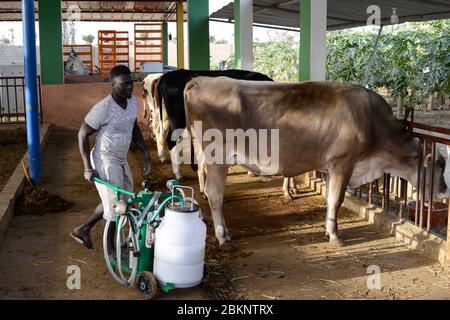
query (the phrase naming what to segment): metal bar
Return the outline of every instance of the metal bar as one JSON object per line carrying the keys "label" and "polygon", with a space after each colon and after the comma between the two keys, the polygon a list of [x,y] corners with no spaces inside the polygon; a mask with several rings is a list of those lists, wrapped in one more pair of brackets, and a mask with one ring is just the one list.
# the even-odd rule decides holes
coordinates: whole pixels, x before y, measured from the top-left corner
{"label": "metal bar", "polygon": [[408,126],[412,128],[422,129],[425,130],[440,133],[448,135],[450,135],[450,129],[446,128],[433,126],[421,123],[413,122],[408,122]]}
{"label": "metal bar", "polygon": [[[25,86],[24,81],[25,81],[24,77],[21,78],[22,82],[22,97],[24,105],[24,110],[25,108]],[[25,109],[24,111],[24,116],[25,114]]]}
{"label": "metal bar", "polygon": [[407,202],[407,183],[405,179],[401,178],[400,179],[400,196],[399,194],[400,199],[399,218],[401,218],[406,204]]}
{"label": "metal bar", "polygon": [[17,84],[16,80],[18,79],[15,78],[13,83],[14,91],[15,101],[15,105],[16,113],[19,113],[18,103],[17,94]]}
{"label": "metal bar", "polygon": [[415,132],[413,132],[412,135],[423,140],[427,140],[440,143],[447,145],[450,145],[450,139],[447,139],[434,136],[427,135]]}
{"label": "metal bar", "polygon": [[376,53],[379,45],[379,42],[381,35],[383,27],[383,25],[380,25],[380,26],[376,40],[370,57],[369,60],[365,73],[363,83],[362,85],[367,88],[368,88],[368,84],[370,76],[370,72],[373,64],[375,60]]}
{"label": "metal bar", "polygon": [[[423,215],[425,203],[426,176],[427,168],[423,166],[423,162],[422,165],[422,176],[420,190],[421,195],[420,214],[419,225],[422,229],[423,225]],[[426,155],[427,140],[424,140],[423,148],[422,153],[422,159],[425,159]]]}
{"label": "metal bar", "polygon": [[9,80],[10,79],[6,78],[6,95],[7,99],[8,113],[9,122],[11,122],[11,119],[9,115],[11,114],[10,106],[9,89],[8,84],[9,86]]}
{"label": "metal bar", "polygon": [[369,205],[372,205],[373,187],[373,182],[370,182],[369,184],[368,197],[368,201]]}
{"label": "metal bar", "polygon": [[415,218],[414,222],[416,226],[418,223],[418,213],[421,199],[420,198],[420,189],[421,191],[420,185],[421,181],[422,165],[422,154],[421,145],[419,141],[418,148],[418,169],[417,167],[418,172],[417,176],[416,195],[416,199]]}
{"label": "metal bar", "polygon": [[434,182],[435,160],[435,144],[433,141],[432,145],[431,164],[431,173],[430,178],[429,195],[428,210],[427,223],[427,231],[430,231],[431,218],[433,203],[433,186]]}
{"label": "metal bar", "polygon": [[395,193],[398,198],[400,195],[400,178],[398,177],[396,177],[395,182],[396,182],[396,186]]}

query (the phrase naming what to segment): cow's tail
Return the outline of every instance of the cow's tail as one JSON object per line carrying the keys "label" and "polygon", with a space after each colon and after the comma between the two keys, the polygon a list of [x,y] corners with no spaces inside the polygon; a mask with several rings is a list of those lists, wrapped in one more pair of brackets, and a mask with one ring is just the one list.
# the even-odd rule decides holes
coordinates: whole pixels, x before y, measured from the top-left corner
{"label": "cow's tail", "polygon": [[158,79],[158,80],[155,84],[154,97],[155,107],[158,107],[159,109],[160,118],[161,124],[162,126],[163,118],[162,112],[163,107],[162,106],[163,102],[163,98],[161,90],[161,86],[160,83],[162,79],[162,77]]}
{"label": "cow's tail", "polygon": [[186,99],[186,95],[187,91],[191,89],[193,85],[193,80],[192,80],[187,83],[183,93],[184,97],[183,96],[184,103],[186,122],[186,129],[190,134],[191,156],[191,166],[192,170],[196,172],[198,169],[198,165],[194,162],[196,162],[195,152],[194,143],[194,136],[190,129],[191,125],[191,122],[189,116],[188,109],[188,103],[189,99]]}
{"label": "cow's tail", "polygon": [[198,170],[198,166],[195,162],[195,153],[193,141],[193,139],[191,136],[191,166],[192,170],[196,172]]}

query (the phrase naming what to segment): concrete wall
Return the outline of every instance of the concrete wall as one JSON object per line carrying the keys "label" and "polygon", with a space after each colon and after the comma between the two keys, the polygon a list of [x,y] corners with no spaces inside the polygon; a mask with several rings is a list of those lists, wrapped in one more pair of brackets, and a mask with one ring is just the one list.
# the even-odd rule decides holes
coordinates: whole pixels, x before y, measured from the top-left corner
{"label": "concrete wall", "polygon": [[[78,130],[88,111],[99,101],[111,93],[111,85],[108,83],[73,83],[75,84],[53,85],[42,85],[42,106],[44,122],[64,128]],[[138,119],[141,129],[145,130],[147,127],[143,121],[144,108],[143,105],[143,91],[141,83],[135,83],[135,86],[133,95],[136,97],[138,105]]]}

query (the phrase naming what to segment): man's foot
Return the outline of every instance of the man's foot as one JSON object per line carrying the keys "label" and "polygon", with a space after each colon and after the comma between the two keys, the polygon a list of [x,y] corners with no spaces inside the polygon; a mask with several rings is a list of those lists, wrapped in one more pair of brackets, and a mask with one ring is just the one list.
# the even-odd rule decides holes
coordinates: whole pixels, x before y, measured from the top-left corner
{"label": "man's foot", "polygon": [[70,231],[70,236],[79,243],[84,245],[84,246],[90,250],[94,249],[93,248],[93,244],[90,238],[90,236],[89,232],[85,233],[80,232],[75,229],[71,232]]}

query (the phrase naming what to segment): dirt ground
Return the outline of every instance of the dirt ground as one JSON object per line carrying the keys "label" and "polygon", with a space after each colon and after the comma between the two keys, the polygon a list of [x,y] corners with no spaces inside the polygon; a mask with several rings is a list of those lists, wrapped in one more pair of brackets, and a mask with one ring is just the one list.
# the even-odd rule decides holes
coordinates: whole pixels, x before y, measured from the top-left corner
{"label": "dirt ground", "polygon": [[9,178],[15,169],[17,165],[22,158],[26,151],[27,146],[26,141],[26,129],[23,127],[0,127],[0,132],[0,192],[6,184]]}
{"label": "dirt ground", "polygon": [[[222,252],[217,249],[207,203],[197,195],[205,216],[209,219],[206,260],[211,268],[210,281],[204,285],[189,289],[177,289],[167,294],[159,293],[156,299],[409,299],[450,299],[450,268],[442,266],[400,243],[387,234],[378,232],[373,226],[350,211],[341,208],[339,220],[341,233],[347,245],[337,249],[329,246],[324,236],[323,223],[327,206],[322,197],[304,188],[294,201],[287,203],[282,199],[281,178],[266,182],[250,177],[240,167],[232,167],[227,182],[224,209],[227,224],[239,250],[234,252]],[[106,267],[101,250],[101,225],[96,226],[93,231],[94,251],[89,251],[69,237],[69,232],[84,220],[99,201],[95,188],[82,179],[82,165],[78,150],[75,131],[54,130],[51,134],[42,160],[44,184],[48,191],[74,203],[73,207],[64,212],[44,214],[40,216],[30,215],[15,216],[0,247],[0,299],[140,299],[135,290],[123,288],[112,279]],[[69,290],[66,285],[67,267],[75,264],[81,268],[81,290]],[[152,150],[153,179],[165,180],[172,177],[170,164],[159,164]],[[368,277],[368,266],[379,266],[381,273],[381,289],[369,290],[366,284]],[[135,189],[140,190],[140,157],[134,150],[129,158],[135,177]],[[196,175],[188,168],[182,168],[188,177],[186,184],[197,187]]]}

